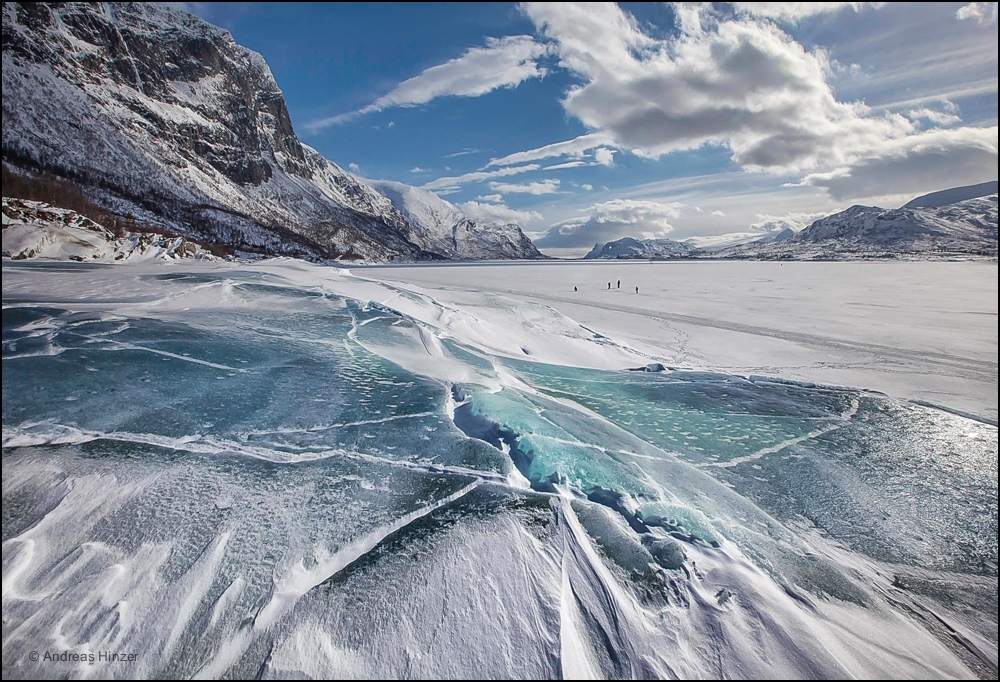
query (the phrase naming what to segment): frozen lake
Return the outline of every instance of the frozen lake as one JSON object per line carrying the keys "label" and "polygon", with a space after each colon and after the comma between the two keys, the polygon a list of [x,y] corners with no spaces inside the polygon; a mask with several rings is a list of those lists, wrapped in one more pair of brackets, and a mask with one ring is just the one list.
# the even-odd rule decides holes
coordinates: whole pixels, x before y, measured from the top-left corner
{"label": "frozen lake", "polygon": [[[995,678],[997,669],[997,264],[566,263],[334,269],[282,260],[252,264],[154,263],[120,266],[3,262],[3,677],[196,677]],[[136,654],[127,663],[35,659],[32,652]],[[675,369],[635,371],[658,362]]]}
{"label": "frozen lake", "polygon": [[355,270],[357,274],[425,286],[447,301],[451,289],[467,289],[499,293],[546,304],[585,324],[676,365],[711,368],[743,374],[768,374],[809,381],[879,390],[898,397],[921,400],[997,420],[998,280],[997,262],[659,262],[597,262],[467,265],[368,268]]}

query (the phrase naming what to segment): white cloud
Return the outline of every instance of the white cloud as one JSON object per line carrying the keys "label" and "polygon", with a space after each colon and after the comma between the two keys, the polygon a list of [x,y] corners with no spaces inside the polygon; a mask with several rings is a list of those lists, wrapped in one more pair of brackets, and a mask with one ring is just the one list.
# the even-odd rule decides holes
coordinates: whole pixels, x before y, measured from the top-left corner
{"label": "white cloud", "polygon": [[925,120],[936,126],[946,126],[961,122],[961,116],[957,114],[957,108],[952,104],[952,109],[943,111],[938,109],[933,109],[929,107],[920,107],[906,111],[904,115],[913,122],[917,123],[921,120]]}
{"label": "white cloud", "polygon": [[596,204],[591,207],[589,216],[571,219],[555,225],[542,237],[535,240],[536,246],[554,248],[580,248],[629,236],[641,239],[664,237],[674,229],[669,220],[678,217],[682,204],[651,201],[618,199]]}
{"label": "white cloud", "polygon": [[360,166],[356,163],[353,162],[348,164],[348,167],[351,172],[356,175],[360,175],[361,171]]}
{"label": "white cloud", "polygon": [[594,158],[596,163],[603,166],[614,166],[614,157],[615,151],[605,147],[601,147],[594,150]]}
{"label": "white cloud", "polygon": [[820,14],[837,11],[850,7],[856,12],[860,11],[866,6],[878,7],[884,5],[884,2],[789,2],[785,3],[777,2],[733,2],[732,4],[740,13],[790,23],[795,23],[803,19]]}
{"label": "white cloud", "polygon": [[956,17],[960,20],[974,20],[981,24],[996,23],[998,14],[998,3],[978,2],[974,2],[963,6],[957,10]]}
{"label": "white cloud", "polygon": [[389,121],[387,124],[387,128],[391,128],[395,127],[395,122],[393,121]]}
{"label": "white cloud", "polygon": [[749,226],[752,232],[764,234],[781,232],[785,229],[791,229],[796,232],[806,227],[816,220],[828,214],[821,212],[794,212],[781,215],[757,214],[757,220]]}
{"label": "white cloud", "polygon": [[601,134],[586,134],[570,140],[551,144],[535,149],[515,153],[499,158],[490,161],[486,166],[504,166],[550,158],[566,156],[573,158],[582,159],[587,151],[608,143],[609,136]]}
{"label": "white cloud", "polygon": [[545,76],[545,69],[539,66],[537,61],[548,49],[528,35],[487,38],[487,46],[469,48],[463,55],[444,63],[431,67],[414,77],[400,83],[392,91],[359,110],[306,123],[305,128],[315,131],[348,121],[362,115],[398,106],[406,107],[424,104],[440,97],[451,96],[477,97],[497,89],[515,87],[526,80]]}
{"label": "white cloud", "polygon": [[429,172],[429,169],[427,169],[417,166],[411,168],[409,172],[414,174],[423,173]]}
{"label": "white cloud", "polygon": [[544,179],[544,180],[518,184],[491,182],[489,187],[494,191],[505,194],[510,193],[522,193],[534,195],[552,194],[558,191],[560,183],[559,179]]}
{"label": "white cloud", "polygon": [[898,140],[887,142],[869,155],[828,172],[807,175],[802,183],[823,188],[835,200],[851,200],[859,198],[916,193],[982,182],[996,178],[998,165],[998,127],[986,128],[933,129]]}
{"label": "white cloud", "polygon": [[542,220],[542,216],[534,211],[522,211],[511,208],[503,204],[481,203],[474,201],[469,201],[457,206],[468,217],[488,223],[515,223],[521,225],[528,222]]}
{"label": "white cloud", "polygon": [[489,194],[487,195],[481,195],[476,197],[476,200],[495,203],[499,203],[503,201],[503,198],[501,194]]}
{"label": "white cloud", "polygon": [[581,185],[581,189],[588,192],[593,190],[593,185],[589,184],[590,183],[586,183]]}
{"label": "white cloud", "polygon": [[570,161],[546,166],[542,170],[560,170],[583,167],[597,165],[593,162],[579,161]]}
{"label": "white cloud", "polygon": [[437,191],[442,194],[451,191],[457,191],[461,186],[472,183],[534,171],[540,168],[539,164],[528,164],[521,166],[506,167],[488,171],[475,171],[456,176],[448,176],[439,178],[423,185],[421,189]]}
{"label": "white cloud", "polygon": [[[900,114],[874,115],[864,104],[838,102],[827,80],[829,61],[823,52],[809,52],[774,24],[748,17],[724,21],[697,7],[684,7],[680,36],[660,41],[645,34],[630,16],[614,5],[525,3],[524,8],[540,32],[553,41],[560,65],[576,74],[583,82],[569,90],[563,103],[566,110],[594,132],[571,141],[497,159],[493,165],[531,160],[562,153],[581,153],[602,143],[649,157],[711,145],[729,147],[734,163],[748,170],[795,171],[848,162],[855,154],[915,131],[913,124]],[[699,11],[699,21],[687,15]]]}
{"label": "white cloud", "polygon": [[474,148],[465,148],[460,151],[448,154],[442,158],[452,158],[472,154],[481,152],[481,150]]}

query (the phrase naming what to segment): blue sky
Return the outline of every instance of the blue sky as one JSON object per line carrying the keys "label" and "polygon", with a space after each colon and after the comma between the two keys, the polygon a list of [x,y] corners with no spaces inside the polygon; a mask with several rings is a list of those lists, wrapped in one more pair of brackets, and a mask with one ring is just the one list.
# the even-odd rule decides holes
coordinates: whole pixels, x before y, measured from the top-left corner
{"label": "blue sky", "polygon": [[700,238],[804,226],[814,218],[856,203],[895,206],[923,192],[997,179],[997,3],[444,3],[172,3],[230,31],[238,42],[264,55],[285,95],[297,135],[328,158],[362,177],[394,180],[432,190],[476,218],[518,221],[543,249],[554,255],[577,255],[597,242],[622,236]]}

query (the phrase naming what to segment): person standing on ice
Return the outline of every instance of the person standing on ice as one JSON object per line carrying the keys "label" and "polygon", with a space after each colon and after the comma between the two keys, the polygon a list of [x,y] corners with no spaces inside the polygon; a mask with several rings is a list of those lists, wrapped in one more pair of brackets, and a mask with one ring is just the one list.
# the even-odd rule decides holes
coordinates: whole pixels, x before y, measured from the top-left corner
{"label": "person standing on ice", "polygon": [[577,286],[574,286],[574,292],[577,292],[578,290]]}
{"label": "person standing on ice", "polygon": [[638,294],[639,292],[639,288],[637,285],[635,288],[635,294]]}
{"label": "person standing on ice", "polygon": [[609,280],[608,285],[608,290],[611,290],[611,283]]}
{"label": "person standing on ice", "polygon": [[617,288],[620,289],[621,282],[619,281],[621,280],[617,280]]}

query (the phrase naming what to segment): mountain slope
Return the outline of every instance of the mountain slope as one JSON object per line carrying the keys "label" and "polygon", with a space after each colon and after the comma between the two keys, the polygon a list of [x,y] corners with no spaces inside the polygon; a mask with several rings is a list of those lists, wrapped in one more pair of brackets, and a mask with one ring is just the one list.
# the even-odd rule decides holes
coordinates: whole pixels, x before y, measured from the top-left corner
{"label": "mountain slope", "polygon": [[690,256],[697,253],[697,249],[687,244],[678,241],[667,239],[656,239],[638,240],[631,237],[625,237],[611,242],[595,244],[592,250],[586,254],[585,259],[660,259]]}
{"label": "mountain slope", "polygon": [[6,163],[23,171],[47,170],[80,183],[101,203],[200,238],[258,252],[322,258],[429,259],[445,257],[410,241],[413,225],[389,200],[297,140],[281,92],[261,55],[237,45],[229,33],[188,14],[152,3],[3,3],[3,156]]}
{"label": "mountain slope", "polygon": [[516,224],[484,223],[467,217],[455,206],[431,192],[397,182],[384,180],[365,180],[386,197],[408,218],[412,226],[409,240],[427,250],[446,255],[450,258],[473,259],[505,258],[512,259],[539,259],[544,257]]}
{"label": "mountain slope", "polygon": [[916,198],[905,204],[902,208],[938,208],[970,199],[987,196],[998,193],[998,181],[991,181],[975,185],[958,187],[930,193]]}

